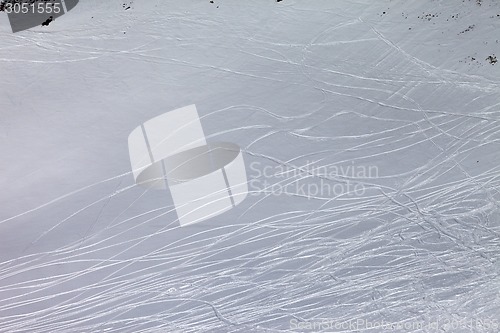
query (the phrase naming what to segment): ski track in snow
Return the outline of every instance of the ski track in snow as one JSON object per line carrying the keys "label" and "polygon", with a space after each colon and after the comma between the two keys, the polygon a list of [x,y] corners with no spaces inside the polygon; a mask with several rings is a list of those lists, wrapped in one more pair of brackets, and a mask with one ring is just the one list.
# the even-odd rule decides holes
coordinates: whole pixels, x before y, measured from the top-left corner
{"label": "ski track in snow", "polygon": [[[140,3],[124,15],[111,5],[93,3],[103,16],[88,22],[81,19],[92,4],[80,4],[73,12],[76,22],[60,21],[67,30],[17,33],[1,32],[0,63],[2,74],[15,69],[21,78],[7,78],[15,87],[26,84],[24,94],[41,81],[27,82],[31,72],[46,80],[45,70],[71,77],[75,66],[83,66],[77,84],[94,89],[82,93],[84,99],[99,92],[126,97],[128,85],[136,87],[124,70],[136,64],[139,74],[155,83],[171,79],[174,93],[192,90],[210,140],[237,142],[243,149],[252,193],[241,205],[227,213],[196,225],[180,228],[168,193],[148,191],[134,185],[126,153],[113,166],[114,174],[98,173],[87,183],[51,192],[36,204],[22,203],[26,189],[16,188],[15,177],[0,180],[10,192],[0,196],[2,202],[21,202],[2,215],[0,233],[16,233],[16,223],[33,231],[16,240],[17,248],[0,256],[0,332],[291,332],[290,320],[343,322],[361,319],[397,323],[432,322],[440,319],[440,332],[494,332],[478,325],[453,329],[445,326],[446,320],[497,319],[500,312],[500,164],[500,81],[492,76],[433,64],[412,54],[410,42],[398,40],[370,15],[377,7],[368,3],[354,3],[351,9],[336,10],[333,4],[317,10],[286,0],[280,5],[262,2],[238,7],[221,2],[219,15],[209,5],[189,4],[187,10],[158,3],[151,9],[140,11]],[[32,129],[45,122],[43,112],[25,110],[15,92],[9,91],[1,98],[2,115],[19,107],[37,119],[25,125]],[[126,145],[127,131],[156,114],[147,110],[135,113],[130,120],[118,120],[118,144]],[[7,146],[21,122],[7,117],[0,127],[2,153],[9,153]],[[312,184],[337,184],[348,190],[339,194],[311,193]],[[350,172],[357,167],[377,167],[377,177],[358,177]],[[255,177],[254,164],[274,170],[273,178]],[[42,179],[47,166],[34,164],[30,171]],[[164,93],[169,105],[180,107],[174,96]],[[225,82],[212,100],[209,96],[218,82]],[[116,87],[107,87],[109,76],[116,76]],[[357,185],[366,190],[359,195],[348,186]],[[16,169],[9,164],[1,167],[14,176]],[[358,328],[355,332],[377,332],[381,329]],[[400,331],[429,332],[425,327]],[[107,113],[102,113],[103,122],[110,121]],[[60,155],[64,162],[74,155]],[[103,105],[113,105],[103,96]]]}

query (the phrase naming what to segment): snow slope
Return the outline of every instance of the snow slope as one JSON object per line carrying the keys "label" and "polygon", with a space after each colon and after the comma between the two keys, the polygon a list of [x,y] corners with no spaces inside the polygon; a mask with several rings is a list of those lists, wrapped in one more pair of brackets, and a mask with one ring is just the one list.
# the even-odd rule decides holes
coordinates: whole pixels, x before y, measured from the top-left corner
{"label": "snow slope", "polygon": [[[493,61],[500,52],[500,3],[494,0],[468,1],[268,1],[87,1],[47,26],[12,34],[4,13],[0,20],[0,332],[295,332],[299,331],[400,332],[499,332],[500,306],[500,64]],[[251,194],[232,211],[195,225],[180,228],[169,192],[148,191],[133,184],[126,138],[136,126],[162,113],[190,104],[197,104],[208,140],[235,142],[243,149]],[[383,321],[392,327],[374,327]],[[330,325],[309,327],[322,321]]]}

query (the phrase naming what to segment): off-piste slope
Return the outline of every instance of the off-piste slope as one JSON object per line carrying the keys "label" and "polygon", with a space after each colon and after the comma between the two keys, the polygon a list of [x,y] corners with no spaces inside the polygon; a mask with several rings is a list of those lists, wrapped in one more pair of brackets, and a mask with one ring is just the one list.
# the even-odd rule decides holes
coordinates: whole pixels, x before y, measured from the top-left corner
{"label": "off-piste slope", "polygon": [[[69,13],[44,26],[13,34],[5,17],[0,19],[0,230],[0,332],[245,332],[334,331],[379,332],[389,329],[402,332],[498,332],[500,253],[499,166],[500,56],[500,5],[493,0],[471,1],[243,1],[201,1],[82,1]],[[129,132],[149,119],[191,103],[197,105],[207,140],[233,142],[242,148],[249,182],[249,197],[233,210],[201,223],[180,228],[170,194],[136,187],[131,171],[127,143]]]}

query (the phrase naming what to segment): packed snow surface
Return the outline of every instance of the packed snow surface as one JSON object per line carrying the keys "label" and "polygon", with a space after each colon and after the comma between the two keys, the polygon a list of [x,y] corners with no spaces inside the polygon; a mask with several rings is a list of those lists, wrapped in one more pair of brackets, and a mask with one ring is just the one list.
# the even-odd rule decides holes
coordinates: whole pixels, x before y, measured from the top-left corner
{"label": "packed snow surface", "polygon": [[[86,1],[48,25],[12,34],[6,14],[0,15],[0,332],[384,332],[498,332],[500,328],[500,65],[500,3],[494,0],[350,1],[230,1],[226,0],[150,1]],[[250,194],[240,205],[221,215],[193,225],[180,227],[169,191],[150,191],[134,184],[126,141],[131,130],[157,115],[196,103],[208,141],[232,142],[242,147]]]}

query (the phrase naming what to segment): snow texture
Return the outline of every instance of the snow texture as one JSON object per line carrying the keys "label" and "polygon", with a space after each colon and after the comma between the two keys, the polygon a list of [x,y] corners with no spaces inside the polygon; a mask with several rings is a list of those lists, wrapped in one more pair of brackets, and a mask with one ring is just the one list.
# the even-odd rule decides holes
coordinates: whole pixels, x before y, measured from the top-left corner
{"label": "snow texture", "polygon": [[[500,53],[500,3],[494,0],[350,1],[168,1],[81,1],[72,11],[46,26],[12,34],[5,14],[0,12],[0,332],[383,332],[387,327],[370,327],[371,322],[393,323],[393,332],[499,332],[500,306],[500,64],[493,62]],[[159,114],[196,103],[208,141],[234,142],[242,148],[250,189],[248,199],[232,210],[196,225],[180,227],[169,192],[146,190],[133,184],[126,138],[135,127]],[[305,326],[322,321],[352,324],[343,328]]]}

